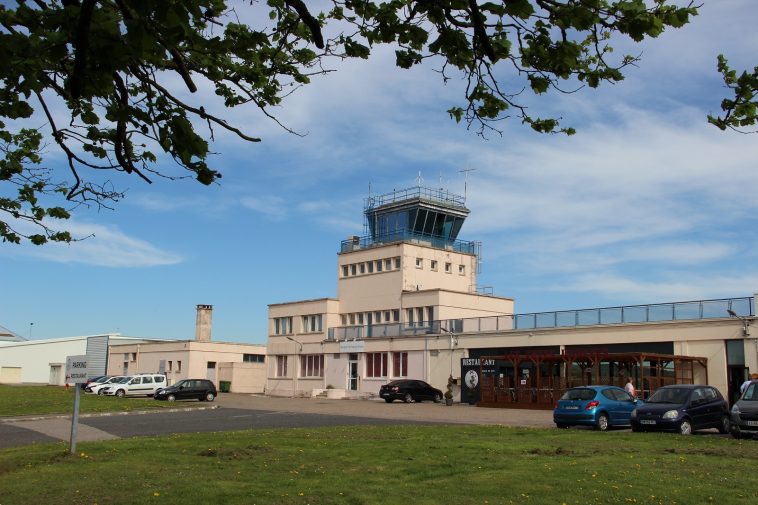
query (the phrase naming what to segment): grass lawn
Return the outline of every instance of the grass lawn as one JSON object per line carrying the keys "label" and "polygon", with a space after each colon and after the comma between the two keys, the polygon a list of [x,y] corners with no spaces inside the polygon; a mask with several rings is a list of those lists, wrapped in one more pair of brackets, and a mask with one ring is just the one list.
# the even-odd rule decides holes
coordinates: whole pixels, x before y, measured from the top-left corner
{"label": "grass lawn", "polygon": [[0,451],[0,502],[4,505],[53,503],[90,505],[125,504],[405,504],[567,504],[756,504],[758,491],[758,442],[711,435],[635,434],[628,432],[599,433],[586,430],[529,429],[467,426],[423,426],[363,427],[265,430],[126,439],[115,441],[79,444],[79,455],[66,455],[66,444],[46,444]]}
{"label": "grass lawn", "polygon": [[[54,386],[16,386],[0,385],[0,416],[17,416],[55,414],[69,414],[73,411],[74,397],[74,389]],[[175,403],[156,401],[151,398],[121,398],[92,395],[81,392],[80,407],[80,413],[115,412],[176,407]],[[194,403],[182,406],[194,406]],[[3,497],[0,493],[0,505]]]}

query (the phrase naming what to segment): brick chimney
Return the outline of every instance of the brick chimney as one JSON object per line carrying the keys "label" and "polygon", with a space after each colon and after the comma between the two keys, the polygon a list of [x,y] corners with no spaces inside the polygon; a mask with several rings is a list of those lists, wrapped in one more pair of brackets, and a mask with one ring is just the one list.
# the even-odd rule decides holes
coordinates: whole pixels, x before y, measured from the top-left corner
{"label": "brick chimney", "polygon": [[206,305],[200,304],[197,305],[196,328],[195,340],[201,342],[210,342],[211,338],[212,314],[213,305]]}

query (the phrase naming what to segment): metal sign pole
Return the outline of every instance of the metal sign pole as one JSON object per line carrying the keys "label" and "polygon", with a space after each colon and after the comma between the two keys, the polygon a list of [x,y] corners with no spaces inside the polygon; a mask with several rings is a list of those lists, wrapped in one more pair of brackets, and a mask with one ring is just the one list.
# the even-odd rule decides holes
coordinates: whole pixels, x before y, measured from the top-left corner
{"label": "metal sign pole", "polygon": [[70,454],[76,454],[76,446],[78,431],[78,423],[80,400],[80,388],[78,384],[74,384],[75,392],[73,412],[72,419],[71,431],[70,444]]}

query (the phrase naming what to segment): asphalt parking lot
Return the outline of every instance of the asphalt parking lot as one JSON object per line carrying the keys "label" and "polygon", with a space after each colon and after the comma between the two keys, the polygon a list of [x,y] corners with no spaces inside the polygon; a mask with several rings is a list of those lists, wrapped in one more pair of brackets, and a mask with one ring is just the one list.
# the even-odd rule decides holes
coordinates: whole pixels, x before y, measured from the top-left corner
{"label": "asphalt parking lot", "polygon": [[[175,433],[221,431],[285,427],[306,427],[365,424],[423,424],[427,423],[523,426],[528,427],[552,427],[552,412],[515,409],[490,409],[461,404],[450,406],[429,402],[406,404],[399,402],[388,404],[380,400],[337,400],[318,398],[280,398],[255,395],[225,393],[220,395],[214,403],[200,403],[193,401],[176,402],[175,407],[166,411],[80,415],[77,441],[96,441],[143,435],[165,435]],[[71,421],[70,414],[19,418],[0,418],[0,448],[70,440]]]}

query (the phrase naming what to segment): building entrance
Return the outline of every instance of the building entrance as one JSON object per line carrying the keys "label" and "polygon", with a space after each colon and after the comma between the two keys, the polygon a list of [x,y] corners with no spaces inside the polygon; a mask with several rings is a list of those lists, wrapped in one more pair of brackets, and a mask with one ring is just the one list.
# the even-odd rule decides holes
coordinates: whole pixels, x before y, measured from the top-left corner
{"label": "building entrance", "polygon": [[358,391],[358,365],[357,354],[350,353],[350,359],[348,365],[348,389],[352,391]]}

